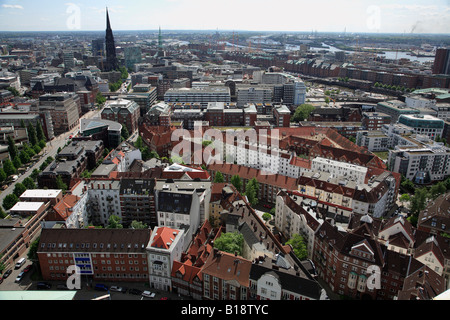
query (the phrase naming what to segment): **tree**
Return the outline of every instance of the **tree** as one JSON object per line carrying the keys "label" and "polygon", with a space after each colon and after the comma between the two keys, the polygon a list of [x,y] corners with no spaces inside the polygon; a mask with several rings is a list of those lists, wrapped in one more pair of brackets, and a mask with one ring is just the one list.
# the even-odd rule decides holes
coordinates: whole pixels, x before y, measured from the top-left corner
{"label": "tree", "polygon": [[36,185],[34,181],[31,177],[28,177],[24,179],[22,183],[28,191],[29,188],[30,189],[36,189]]}
{"label": "tree", "polygon": [[308,255],[307,251],[307,247],[305,243],[304,239],[301,235],[297,234],[295,234],[285,243],[292,246],[295,255],[299,260],[303,260],[306,259]]}
{"label": "tree", "polygon": [[222,251],[227,252],[233,254],[237,253],[239,255],[243,254],[242,253],[244,240],[243,235],[237,232],[229,233],[231,232],[227,233],[222,233],[221,236],[214,241],[214,247]]}
{"label": "tree", "polygon": [[96,98],[96,103],[101,106],[106,102],[106,98],[103,96],[101,92],[98,92]]}
{"label": "tree", "polygon": [[11,136],[8,136],[7,140],[8,146],[8,151],[11,159],[14,159],[19,153],[19,151],[15,143],[15,142]]}
{"label": "tree", "polygon": [[122,127],[121,135],[124,140],[127,140],[129,137],[129,132],[126,126],[124,124]]}
{"label": "tree", "polygon": [[402,182],[401,183],[401,187],[405,189],[405,190],[410,192],[414,192],[415,188],[414,183],[410,180],[406,179]]}
{"label": "tree", "polygon": [[411,217],[410,222],[415,226],[417,222],[418,216],[421,211],[425,209],[426,205],[426,201],[429,196],[430,196],[426,187],[423,188],[418,188],[416,189],[414,194],[411,198],[410,203],[410,210],[411,214],[410,219]]}
{"label": "tree", "polygon": [[148,161],[146,160],[152,159],[152,152],[154,151],[150,151],[148,147],[146,146],[139,150],[141,150],[142,160],[144,161]]}
{"label": "tree", "polygon": [[399,199],[402,203],[407,202],[411,201],[410,200],[410,195],[407,193],[405,193],[401,195]]}
{"label": "tree", "polygon": [[36,127],[36,134],[38,141],[44,141],[45,143],[46,139],[46,138],[41,124],[38,120]]}
{"label": "tree", "polygon": [[6,89],[12,93],[15,97],[20,96],[20,93],[16,88],[12,87],[7,87]]}
{"label": "tree", "polygon": [[38,140],[35,128],[34,127],[31,123],[29,123],[27,128],[29,141],[31,146],[35,146],[37,144]]}
{"label": "tree", "polygon": [[13,193],[14,194],[19,198],[26,190],[26,188],[24,184],[20,183],[16,183],[14,188]]}
{"label": "tree", "polygon": [[67,184],[64,183],[60,175],[57,175],[55,182],[56,182],[56,189],[60,189],[64,191],[63,192],[67,190]]}
{"label": "tree", "polygon": [[2,182],[6,180],[7,176],[3,168],[0,168],[0,182]]}
{"label": "tree", "polygon": [[222,183],[224,182],[224,178],[221,172],[217,171],[219,172],[216,172],[214,179],[214,181],[212,182],[217,183]]}
{"label": "tree", "polygon": [[313,105],[309,104],[303,104],[296,108],[296,109],[292,118],[292,121],[297,122],[307,120],[310,114],[316,109]]}
{"label": "tree", "polygon": [[17,168],[17,169],[21,167],[22,165],[22,163],[19,157],[20,156],[16,156],[15,158],[14,156],[13,162],[12,162],[15,168]]}
{"label": "tree", "polygon": [[8,177],[16,173],[17,171],[16,167],[13,164],[9,159],[5,159],[3,163],[3,168]]}
{"label": "tree", "polygon": [[268,221],[272,218],[272,215],[269,213],[265,212],[262,216],[263,220],[267,222]]}
{"label": "tree", "polygon": [[440,182],[438,183],[433,185],[430,189],[431,197],[434,199],[438,197],[440,195],[445,193],[447,189],[445,184],[444,182]]}
{"label": "tree", "polygon": [[31,178],[35,181],[39,175],[40,172],[38,168],[37,170],[35,167],[30,175]]}
{"label": "tree", "polygon": [[233,175],[231,178],[231,182],[235,188],[236,188],[238,192],[241,192],[242,186],[242,180],[239,175]]}
{"label": "tree", "polygon": [[145,224],[139,221],[133,220],[131,224],[131,228],[134,229],[145,229],[149,227]]}
{"label": "tree", "polygon": [[120,218],[119,217],[115,215],[111,215],[108,221],[108,226],[105,228],[112,229],[121,229],[123,228],[122,224],[118,223],[120,222]]}
{"label": "tree", "polygon": [[134,144],[135,147],[141,150],[144,146],[143,141],[141,136],[138,136]]}
{"label": "tree", "polygon": [[31,159],[28,153],[24,150],[23,149],[21,153],[20,151],[19,157],[20,161],[25,164],[30,162]]}
{"label": "tree", "polygon": [[6,196],[5,197],[2,204],[4,209],[8,210],[12,208],[19,200],[17,196],[13,193],[10,194]]}
{"label": "tree", "polygon": [[249,203],[253,206],[257,205],[258,204],[259,184],[256,178],[252,178],[247,184],[246,186],[245,195],[247,196]]}
{"label": "tree", "polygon": [[28,252],[27,257],[30,261],[36,262],[38,261],[38,257],[37,252],[39,248],[38,246],[40,241],[40,237],[37,238],[37,239],[33,241],[30,245],[30,248]]}

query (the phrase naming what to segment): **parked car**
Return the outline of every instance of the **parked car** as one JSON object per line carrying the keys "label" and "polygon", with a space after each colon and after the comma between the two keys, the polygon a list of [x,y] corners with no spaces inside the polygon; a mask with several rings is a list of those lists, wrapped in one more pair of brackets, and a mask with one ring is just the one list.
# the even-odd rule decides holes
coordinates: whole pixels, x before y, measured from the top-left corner
{"label": "parked car", "polygon": [[0,285],[3,281],[3,277],[0,276]]}
{"label": "parked car", "polygon": [[40,290],[44,290],[49,289],[51,288],[51,284],[50,284],[46,282],[38,282],[37,285],[37,289]]}
{"label": "parked car", "polygon": [[152,298],[156,297],[155,296],[155,293],[153,293],[149,291],[143,291],[141,295],[145,297]]}
{"label": "parked car", "polygon": [[106,285],[102,284],[96,284],[95,286],[95,290],[100,291],[108,291],[108,287]]}
{"label": "parked car", "polygon": [[12,272],[12,270],[10,269],[6,271],[3,276],[4,279],[8,278],[9,276]]}
{"label": "parked car", "polygon": [[58,290],[69,290],[69,289],[66,284],[58,284],[57,287]]}
{"label": "parked car", "polygon": [[21,281],[22,280],[25,273],[22,271],[22,273],[21,271],[17,277],[16,276],[15,282],[17,283]]}
{"label": "parked car", "polygon": [[110,289],[110,291],[121,292],[122,290],[122,288],[117,286],[111,286]]}
{"label": "parked car", "polygon": [[142,293],[142,291],[137,289],[131,288],[133,289],[129,289],[129,293],[135,295],[141,295]]}
{"label": "parked car", "polygon": [[23,272],[27,273],[28,272],[31,270],[32,266],[32,264],[30,264],[26,266],[23,270]]}

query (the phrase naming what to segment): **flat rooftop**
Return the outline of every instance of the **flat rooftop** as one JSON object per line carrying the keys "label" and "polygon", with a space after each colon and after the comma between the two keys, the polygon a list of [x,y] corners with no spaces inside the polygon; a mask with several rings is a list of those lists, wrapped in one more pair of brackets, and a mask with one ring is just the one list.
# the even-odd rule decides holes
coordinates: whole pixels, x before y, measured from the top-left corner
{"label": "flat rooftop", "polygon": [[10,212],[19,211],[21,212],[26,211],[34,212],[38,210],[43,206],[46,204],[43,202],[19,202],[10,209]]}
{"label": "flat rooftop", "polygon": [[27,190],[19,197],[22,198],[55,198],[59,196],[62,192],[62,190],[58,189],[29,189],[31,190]]}

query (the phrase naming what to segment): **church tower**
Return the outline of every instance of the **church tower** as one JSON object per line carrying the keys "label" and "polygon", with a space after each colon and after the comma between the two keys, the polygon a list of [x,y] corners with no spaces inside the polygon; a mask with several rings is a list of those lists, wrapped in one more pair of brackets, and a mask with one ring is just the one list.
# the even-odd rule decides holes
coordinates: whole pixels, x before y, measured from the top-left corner
{"label": "church tower", "polygon": [[116,56],[116,52],[114,38],[113,33],[111,27],[108,10],[106,8],[107,20],[106,39],[105,43],[106,47],[106,60],[105,71],[109,71],[118,70],[119,66],[118,65],[118,61]]}

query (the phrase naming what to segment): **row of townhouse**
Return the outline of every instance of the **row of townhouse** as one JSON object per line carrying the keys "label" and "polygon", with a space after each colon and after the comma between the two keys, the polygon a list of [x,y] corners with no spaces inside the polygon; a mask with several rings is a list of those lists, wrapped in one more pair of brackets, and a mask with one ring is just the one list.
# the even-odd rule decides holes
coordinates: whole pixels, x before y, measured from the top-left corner
{"label": "row of townhouse", "polygon": [[[446,237],[422,231],[427,228],[415,229],[404,217],[395,217],[388,219],[379,219],[368,215],[352,212],[348,220],[343,222],[327,214],[316,205],[312,206],[296,193],[280,192],[277,203],[275,220],[277,228],[287,237],[297,234],[302,235],[306,241],[309,256],[314,263],[319,277],[333,294],[358,299],[430,299],[448,289],[450,254],[449,248],[450,242]],[[378,276],[373,276],[372,270],[376,271]]]}
{"label": "row of townhouse", "polygon": [[[339,146],[331,141],[335,138],[326,132],[314,133],[318,128],[311,127],[307,136],[299,137],[298,134],[304,135],[306,131],[301,132],[292,132],[287,137],[284,133],[277,131],[263,134],[252,130],[221,133],[215,132],[209,136],[206,130],[203,139],[208,140],[213,140],[216,153],[211,155],[210,159],[203,159],[207,163],[220,162],[233,163],[257,169],[261,169],[273,174],[277,174],[297,178],[304,172],[328,171],[337,175],[347,176],[361,181],[365,178],[366,172],[365,166],[384,167],[381,163],[375,161],[374,156],[354,145]],[[315,136],[320,133],[320,139],[312,138],[311,134]]]}
{"label": "row of townhouse", "polygon": [[43,229],[38,247],[38,256],[44,280],[68,280],[67,267],[74,265],[80,268],[83,282],[90,284],[95,281],[133,281],[148,282],[152,289],[171,291],[195,299],[218,300],[301,300],[324,299],[324,291],[308,270],[293,254],[291,246],[282,246],[251,207],[244,201],[231,201],[230,215],[226,220],[227,228],[232,225],[244,234],[246,250],[245,257],[215,249],[214,242],[223,233],[223,227],[213,228],[207,219],[196,231],[194,235],[188,236],[183,230],[160,225],[152,229]]}

